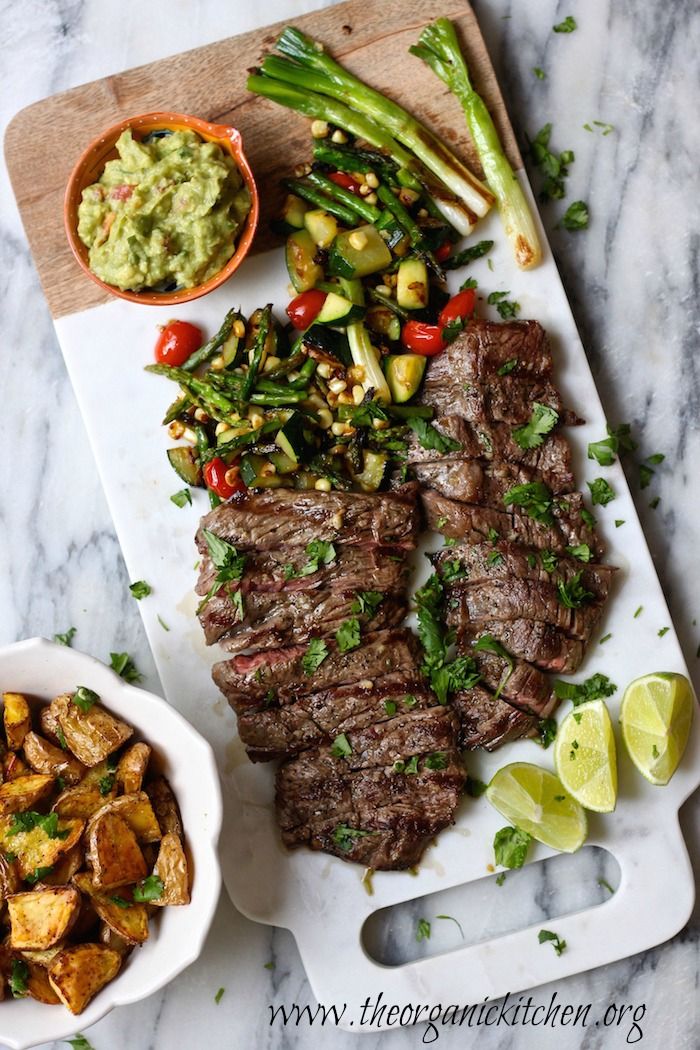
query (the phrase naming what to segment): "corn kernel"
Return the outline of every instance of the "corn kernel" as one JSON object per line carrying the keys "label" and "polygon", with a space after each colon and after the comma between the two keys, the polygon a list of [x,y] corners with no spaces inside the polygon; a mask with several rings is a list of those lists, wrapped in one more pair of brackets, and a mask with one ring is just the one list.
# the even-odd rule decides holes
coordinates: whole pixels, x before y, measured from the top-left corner
{"label": "corn kernel", "polygon": [[211,369],[217,371],[222,370],[225,366],[224,359],[222,355],[216,355],[212,360],[210,366]]}
{"label": "corn kernel", "polygon": [[264,421],[264,416],[255,410],[251,410],[248,415],[252,428],[255,429],[262,425]]}
{"label": "corn kernel", "polygon": [[371,192],[371,187],[365,182],[361,183],[359,188],[359,192],[361,196],[368,196]]}
{"label": "corn kernel", "polygon": [[378,430],[383,430],[389,428],[389,421],[375,418],[372,422],[373,429]]}
{"label": "corn kernel", "polygon": [[[350,405],[354,405],[354,400],[352,395],[346,391],[341,393],[337,396],[337,400],[338,404]],[[350,428],[353,433],[355,428]]]}
{"label": "corn kernel", "polygon": [[206,411],[201,408],[196,408],[194,414],[196,420],[201,423],[205,423],[209,421],[209,416]]}
{"label": "corn kernel", "polygon": [[327,122],[322,120],[312,120],[311,127],[311,133],[314,138],[323,138],[327,136],[329,132],[329,127]]}
{"label": "corn kernel", "polygon": [[334,143],[341,144],[345,144],[348,142],[348,138],[346,134],[340,129],[336,129],[332,134],[331,139]]}
{"label": "corn kernel", "polygon": [[391,289],[388,285],[382,284],[376,285],[376,291],[381,295],[388,297],[392,295]]}
{"label": "corn kernel", "polygon": [[377,176],[373,171],[366,172],[365,179],[366,182],[371,188],[376,189],[379,185],[379,180]]}
{"label": "corn kernel", "polygon": [[332,414],[328,408],[323,408],[318,411],[318,420],[319,426],[323,429],[328,429],[331,425],[333,421],[333,417]]}
{"label": "corn kernel", "polygon": [[323,362],[317,366],[317,371],[320,376],[325,379],[329,379],[331,375],[332,368],[327,362]]}
{"label": "corn kernel", "polygon": [[319,491],[330,492],[332,487],[331,482],[328,478],[319,478],[315,483],[315,489]]}
{"label": "corn kernel", "polygon": [[178,420],[173,420],[168,427],[168,432],[170,437],[176,440],[181,438],[184,435],[185,429],[184,425]]}
{"label": "corn kernel", "polygon": [[352,436],[355,432],[355,428],[349,424],[341,422],[334,422],[331,427],[332,434],[337,437],[348,436]]}
{"label": "corn kernel", "polygon": [[369,192],[366,197],[366,202],[373,205],[377,204],[378,198],[376,192]]}
{"label": "corn kernel", "polygon": [[352,393],[353,401],[355,405],[360,405],[364,397],[364,390],[362,386],[358,384],[352,387]]}
{"label": "corn kernel", "polygon": [[243,321],[239,319],[236,319],[233,324],[232,329],[233,334],[239,339],[241,339],[246,335],[245,325]]}
{"label": "corn kernel", "polygon": [[356,230],[351,233],[348,238],[348,241],[352,248],[359,251],[363,250],[366,246],[368,242],[367,235],[361,230]]}
{"label": "corn kernel", "polygon": [[348,380],[353,383],[362,383],[365,379],[365,370],[363,365],[354,365],[347,369],[346,375]]}
{"label": "corn kernel", "polygon": [[262,465],[260,469],[260,477],[267,477],[276,474],[276,468],[274,464],[270,462],[267,462]]}
{"label": "corn kernel", "polygon": [[226,472],[224,476],[227,484],[231,486],[234,486],[238,480],[240,469],[237,465],[232,465]]}
{"label": "corn kernel", "polygon": [[329,385],[329,389],[335,394],[339,394],[346,390],[347,385],[345,381],[339,378],[330,381]]}
{"label": "corn kernel", "polygon": [[429,214],[427,210],[428,209],[422,208],[418,210],[418,217],[423,218],[427,218]]}
{"label": "corn kernel", "polygon": [[280,363],[280,359],[275,356],[269,356],[265,361],[263,368],[263,372],[268,372],[278,367]]}
{"label": "corn kernel", "polygon": [[217,437],[224,432],[229,429],[228,423],[222,422],[218,422],[215,428],[215,434]]}

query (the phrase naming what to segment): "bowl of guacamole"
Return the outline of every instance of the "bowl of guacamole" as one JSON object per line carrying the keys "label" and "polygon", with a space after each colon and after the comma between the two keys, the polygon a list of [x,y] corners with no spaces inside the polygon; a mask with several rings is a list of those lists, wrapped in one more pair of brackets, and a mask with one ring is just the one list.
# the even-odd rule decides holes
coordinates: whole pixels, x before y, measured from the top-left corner
{"label": "bowl of guacamole", "polygon": [[100,285],[122,298],[161,305],[186,301],[208,292],[231,276],[249,249],[257,223],[258,201],[253,175],[243,153],[240,135],[235,129],[176,114],[150,114],[122,122],[94,141],[77,164],[67,188],[65,215],[67,231],[73,252],[83,269]]}

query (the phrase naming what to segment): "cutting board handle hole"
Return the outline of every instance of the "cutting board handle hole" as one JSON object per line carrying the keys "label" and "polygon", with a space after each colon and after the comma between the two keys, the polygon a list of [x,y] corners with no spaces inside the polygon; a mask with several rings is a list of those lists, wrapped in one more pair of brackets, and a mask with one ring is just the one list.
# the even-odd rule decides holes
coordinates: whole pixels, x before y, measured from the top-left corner
{"label": "cutting board handle hole", "polygon": [[588,846],[573,855],[563,854],[530,863],[521,869],[506,871],[503,879],[498,871],[481,879],[375,911],[365,922],[361,934],[364,949],[373,960],[383,965],[393,967],[492,940],[536,924],[556,930],[556,919],[603,905],[613,897],[621,881],[620,866],[613,855],[602,847]]}

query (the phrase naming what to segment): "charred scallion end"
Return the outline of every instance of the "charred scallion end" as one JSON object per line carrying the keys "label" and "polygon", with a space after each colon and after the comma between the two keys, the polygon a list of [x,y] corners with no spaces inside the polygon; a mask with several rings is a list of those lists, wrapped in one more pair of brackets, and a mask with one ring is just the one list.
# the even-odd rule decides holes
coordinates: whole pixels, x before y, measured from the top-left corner
{"label": "charred scallion end", "polygon": [[449,88],[462,104],[470,133],[479,155],[489,187],[495,195],[503,224],[520,268],[529,269],[539,264],[542,257],[541,247],[534,219],[522,188],[505,155],[496,129],[484,102],[472,86],[454,27],[448,18],[440,18],[423,30],[418,44],[411,47],[410,52],[423,60]]}

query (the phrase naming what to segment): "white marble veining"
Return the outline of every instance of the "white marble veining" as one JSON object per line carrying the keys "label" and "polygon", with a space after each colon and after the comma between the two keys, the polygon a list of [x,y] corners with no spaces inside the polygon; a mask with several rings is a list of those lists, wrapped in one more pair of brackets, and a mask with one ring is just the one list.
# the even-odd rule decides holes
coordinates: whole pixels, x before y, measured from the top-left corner
{"label": "white marble veining", "polygon": [[[668,457],[648,489],[641,491],[631,473],[632,486],[691,670],[699,637],[695,574],[700,529],[693,511],[698,478],[691,465],[698,450],[700,384],[694,355],[698,337],[696,160],[699,142],[695,110],[700,22],[693,4],[653,0],[643,5],[574,0],[568,6],[480,0],[476,8],[520,138],[552,120],[554,147],[575,149],[567,199],[589,200],[592,224],[585,234],[554,230],[562,204],[545,207],[544,217],[609,418],[637,423],[644,454],[663,450]],[[99,656],[128,647],[156,692],[158,685],[83,429],[6,181],[0,218],[5,342],[0,364],[3,397],[0,604],[0,642],[77,625],[76,645]],[[328,1027],[269,1027],[269,1003],[307,1003],[309,990],[291,936],[244,921],[224,899],[202,960],[154,999],[117,1011],[89,1031],[95,1048],[199,1046],[204,1036],[213,1049],[235,1046],[349,1046],[353,1037]],[[288,1],[268,5],[264,15],[215,3],[44,2],[2,5],[4,32],[2,120],[37,98],[88,79],[227,35],[264,21],[319,6]],[[641,1026],[648,1046],[696,1047],[700,1039],[700,1018],[696,994],[698,929],[695,920],[670,943],[644,955],[536,990],[532,1000],[546,1004],[554,990],[564,1003],[592,1003],[591,1018],[602,1017],[609,1002],[648,1006]],[[527,1028],[477,1032],[486,1046],[623,1046],[629,1024],[607,1031],[592,1025],[587,1030]],[[533,922],[550,915],[557,877],[543,873],[533,897]],[[419,1043],[422,1028],[365,1038],[395,1047]],[[692,855],[698,848],[696,799],[681,814]],[[571,35],[552,35],[551,26],[570,12],[576,16],[580,29]],[[446,1030],[439,1035],[443,1046],[465,1046],[477,1034]],[[592,120],[611,122],[616,129],[609,135],[582,130]],[[593,879],[601,873],[594,861],[579,871]],[[536,80],[531,67],[544,67],[548,79]],[[213,997],[220,986],[227,989],[218,1007]],[[662,499],[656,511],[647,506],[656,494]],[[590,902],[583,892],[573,907]]]}

